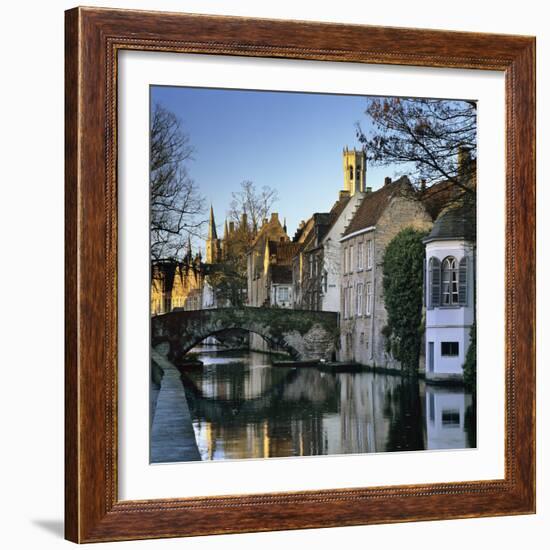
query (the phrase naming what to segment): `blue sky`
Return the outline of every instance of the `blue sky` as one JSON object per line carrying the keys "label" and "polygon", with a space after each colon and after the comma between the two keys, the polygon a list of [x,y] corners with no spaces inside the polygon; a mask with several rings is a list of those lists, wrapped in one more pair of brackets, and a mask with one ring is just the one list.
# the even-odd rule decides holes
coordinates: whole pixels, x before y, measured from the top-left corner
{"label": "blue sky", "polygon": [[[326,212],[331,208],[343,186],[342,151],[344,146],[359,148],[355,124],[361,122],[363,129],[367,129],[366,97],[358,96],[287,92],[275,92],[151,86],[151,101],[160,103],[179,117],[195,151],[193,160],[188,166],[189,173],[199,186],[208,203],[213,205],[218,228],[222,227],[231,199],[231,191],[238,191],[241,180],[251,180],[260,188],[265,185],[278,190],[279,199],[272,209],[287,219],[288,233],[292,236],[301,219],[307,219],[313,212]],[[396,173],[391,167],[377,167],[367,166],[367,185],[376,189],[382,185],[384,176]]]}

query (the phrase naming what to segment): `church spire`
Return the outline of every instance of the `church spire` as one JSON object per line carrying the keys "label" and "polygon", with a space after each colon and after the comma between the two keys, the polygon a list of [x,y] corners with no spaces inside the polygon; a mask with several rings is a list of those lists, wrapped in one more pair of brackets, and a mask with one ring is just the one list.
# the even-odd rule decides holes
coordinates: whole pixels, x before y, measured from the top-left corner
{"label": "church spire", "polygon": [[217,236],[217,232],[215,222],[213,208],[211,204],[210,212],[210,216],[208,234],[208,238],[206,242],[206,263],[210,264],[219,263],[221,256],[221,243]]}
{"label": "church spire", "polygon": [[210,212],[209,229],[208,234],[208,238],[210,241],[218,239],[217,234],[214,216],[214,212],[211,204]]}
{"label": "church spire", "polygon": [[192,248],[190,236],[188,235],[187,253],[187,256],[190,261],[192,258]]}

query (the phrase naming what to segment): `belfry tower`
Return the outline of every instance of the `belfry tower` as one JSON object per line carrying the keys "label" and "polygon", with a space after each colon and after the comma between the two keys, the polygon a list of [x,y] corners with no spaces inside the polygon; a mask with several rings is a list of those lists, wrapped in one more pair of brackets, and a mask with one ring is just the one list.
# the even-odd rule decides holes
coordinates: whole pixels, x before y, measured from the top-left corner
{"label": "belfry tower", "polygon": [[346,146],[343,150],[344,189],[345,191],[349,191],[351,197],[357,192],[365,192],[366,182],[366,155],[364,151],[360,150],[349,150]]}
{"label": "belfry tower", "polygon": [[211,264],[218,263],[221,259],[221,243],[218,238],[217,233],[214,216],[213,208],[211,205],[210,212],[209,226],[208,233],[208,237],[206,243],[206,263]]}

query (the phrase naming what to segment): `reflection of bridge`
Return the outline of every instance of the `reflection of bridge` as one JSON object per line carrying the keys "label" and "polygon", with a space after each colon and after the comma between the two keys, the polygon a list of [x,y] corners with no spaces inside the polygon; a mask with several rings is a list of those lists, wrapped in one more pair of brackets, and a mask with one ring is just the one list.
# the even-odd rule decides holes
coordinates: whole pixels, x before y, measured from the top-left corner
{"label": "reflection of bridge", "polygon": [[[283,376],[258,396],[245,398],[241,396],[235,398],[207,397],[193,379],[193,377],[183,373],[181,378],[189,405],[195,417],[214,424],[230,424],[233,420],[239,424],[256,423],[266,420],[281,419],[295,419],[302,414],[310,415],[312,410],[317,409],[321,412],[337,412],[337,394],[336,380],[334,376],[323,376],[317,368],[302,368],[300,369],[281,369],[286,371]],[[308,407],[304,407],[304,402],[308,402]]]}
{"label": "reflection of bridge", "polygon": [[153,346],[163,342],[169,342],[171,356],[177,359],[210,335],[233,329],[246,330],[260,335],[273,346],[278,346],[289,352],[294,359],[301,360],[332,359],[337,336],[337,322],[338,314],[334,312],[294,310],[278,308],[243,307],[245,308],[225,308],[188,311],[175,311],[151,318],[151,336]]}

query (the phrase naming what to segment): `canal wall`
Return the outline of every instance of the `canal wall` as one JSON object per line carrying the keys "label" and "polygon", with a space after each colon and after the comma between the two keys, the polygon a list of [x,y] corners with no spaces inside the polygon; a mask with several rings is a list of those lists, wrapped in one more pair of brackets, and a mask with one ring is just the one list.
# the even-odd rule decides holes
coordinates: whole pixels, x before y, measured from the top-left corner
{"label": "canal wall", "polygon": [[153,349],[151,359],[162,369],[163,373],[153,414],[150,435],[150,463],[194,461],[201,460],[194,433],[191,416],[181,379],[181,375],[175,366],[163,355]]}

